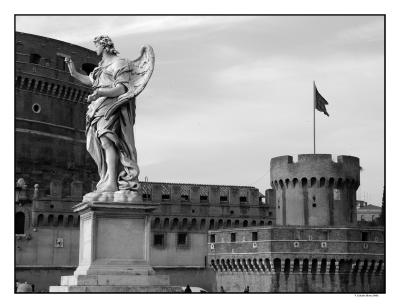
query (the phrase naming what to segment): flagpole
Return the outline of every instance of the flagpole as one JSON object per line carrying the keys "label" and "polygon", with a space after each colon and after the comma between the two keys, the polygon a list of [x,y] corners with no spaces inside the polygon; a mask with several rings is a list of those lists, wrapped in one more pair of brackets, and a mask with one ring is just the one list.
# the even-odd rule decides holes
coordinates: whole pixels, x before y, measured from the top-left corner
{"label": "flagpole", "polygon": [[314,155],[316,151],[315,134],[315,109],[316,105],[315,88],[315,81],[313,81],[313,135]]}

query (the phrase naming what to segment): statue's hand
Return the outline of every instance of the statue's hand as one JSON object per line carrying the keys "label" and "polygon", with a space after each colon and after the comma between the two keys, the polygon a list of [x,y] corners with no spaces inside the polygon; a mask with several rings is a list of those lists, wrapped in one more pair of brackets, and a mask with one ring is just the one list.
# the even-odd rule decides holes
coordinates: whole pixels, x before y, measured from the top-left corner
{"label": "statue's hand", "polygon": [[73,75],[75,71],[75,66],[70,56],[66,56],[65,59],[65,63],[67,64],[70,74]]}
{"label": "statue's hand", "polygon": [[87,102],[91,102],[97,100],[99,97],[98,92],[96,89],[92,94],[88,96],[87,101]]}

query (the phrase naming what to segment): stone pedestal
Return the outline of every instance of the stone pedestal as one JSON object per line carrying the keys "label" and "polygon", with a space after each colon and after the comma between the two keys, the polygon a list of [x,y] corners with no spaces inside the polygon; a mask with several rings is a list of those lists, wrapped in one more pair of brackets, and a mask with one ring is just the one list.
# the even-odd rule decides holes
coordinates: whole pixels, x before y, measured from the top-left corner
{"label": "stone pedestal", "polygon": [[145,204],[139,200],[134,202],[95,201],[104,198],[95,198],[91,200],[85,196],[83,202],[73,208],[75,212],[80,213],[79,265],[73,276],[61,276],[61,286],[50,286],[50,292],[181,292],[181,288],[169,286],[169,277],[165,275],[156,275],[149,263],[150,233],[150,219],[149,215],[157,206]]}

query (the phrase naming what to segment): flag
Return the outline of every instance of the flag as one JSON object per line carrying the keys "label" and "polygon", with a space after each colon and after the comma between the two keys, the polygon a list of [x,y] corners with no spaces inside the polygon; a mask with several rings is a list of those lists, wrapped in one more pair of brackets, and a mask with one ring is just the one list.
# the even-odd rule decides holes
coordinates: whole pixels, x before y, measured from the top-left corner
{"label": "flag", "polygon": [[329,116],[329,115],[326,109],[326,105],[328,105],[328,103],[325,99],[318,91],[314,83],[314,99],[315,109],[316,109],[321,112],[322,112],[326,115]]}

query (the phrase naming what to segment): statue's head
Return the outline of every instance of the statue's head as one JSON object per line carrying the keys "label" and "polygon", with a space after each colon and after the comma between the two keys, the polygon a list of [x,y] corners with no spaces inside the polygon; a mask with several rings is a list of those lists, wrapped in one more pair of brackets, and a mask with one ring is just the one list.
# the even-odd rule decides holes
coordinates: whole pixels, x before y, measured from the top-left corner
{"label": "statue's head", "polygon": [[109,36],[105,35],[99,35],[101,36],[96,36],[93,41],[96,47],[100,47],[97,50],[97,54],[100,55],[102,54],[103,50],[107,53],[113,55],[117,55],[119,52],[115,49],[114,44]]}

